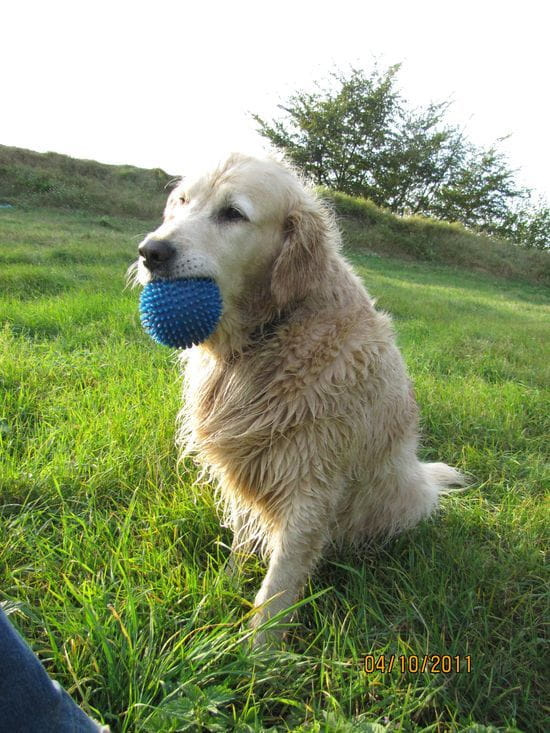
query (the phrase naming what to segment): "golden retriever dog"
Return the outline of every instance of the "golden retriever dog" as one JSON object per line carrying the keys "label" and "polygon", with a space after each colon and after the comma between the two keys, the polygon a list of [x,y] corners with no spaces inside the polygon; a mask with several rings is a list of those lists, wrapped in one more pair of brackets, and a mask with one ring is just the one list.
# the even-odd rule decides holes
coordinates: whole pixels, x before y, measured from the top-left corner
{"label": "golden retriever dog", "polygon": [[[190,451],[217,481],[234,535],[233,555],[259,546],[268,558],[268,569],[255,600],[254,628],[295,603],[307,578],[329,544],[388,536],[417,524],[436,508],[441,491],[463,481],[459,472],[443,463],[422,463],[418,458],[418,409],[388,314],[377,311],[363,284],[340,252],[341,237],[330,209],[286,163],[233,154],[215,170],[190,181],[183,179],[169,195],[162,225],[140,244],[135,279],[144,284],[153,278],[213,277],[224,299],[222,317],[214,333],[204,343],[180,354],[185,375],[184,402],[180,417],[179,439],[184,451]],[[262,644],[275,632],[257,631],[255,643]]]}

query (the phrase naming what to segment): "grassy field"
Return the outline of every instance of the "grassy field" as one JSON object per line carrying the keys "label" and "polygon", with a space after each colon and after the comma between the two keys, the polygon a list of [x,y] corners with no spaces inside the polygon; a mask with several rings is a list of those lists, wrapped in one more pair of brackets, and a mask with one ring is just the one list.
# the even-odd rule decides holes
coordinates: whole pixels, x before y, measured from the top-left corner
{"label": "grassy field", "polygon": [[[546,668],[542,645],[544,619],[548,617],[548,574],[543,563],[548,524],[545,494],[544,438],[548,435],[548,320],[550,299],[542,287],[427,263],[406,262],[356,251],[349,254],[380,306],[392,312],[423,414],[423,458],[446,460],[476,477],[471,489],[445,499],[440,515],[383,547],[328,559],[313,577],[284,650],[250,654],[242,625],[263,573],[262,565],[251,561],[241,579],[224,574],[230,536],[219,524],[210,490],[193,484],[196,470],[189,463],[177,467],[173,436],[180,389],[173,352],[151,342],[139,326],[136,291],[124,290],[124,272],[150,222],[48,210],[1,209],[0,214],[0,464],[1,510],[0,532],[1,602],[49,669],[88,712],[104,719],[116,731],[398,731],[545,731],[550,725],[543,706]],[[433,654],[460,656],[460,670],[445,674],[414,670],[415,658]],[[397,659],[393,669],[364,672],[364,655]]]}
{"label": "grassy field", "polygon": [[[108,165],[89,160],[81,160],[55,153],[42,153],[0,145],[0,204],[14,204],[19,208],[48,208],[97,214],[99,223],[109,227],[109,216],[137,218],[146,221],[159,215],[164,206],[168,189],[177,178],[159,169],[142,169],[126,165]],[[355,250],[435,264],[448,264],[484,273],[550,286],[550,258],[547,252],[526,249],[506,241],[498,240],[469,231],[459,224],[440,221],[419,216],[399,217],[367,200],[322,188],[318,191],[330,202],[337,214],[349,245]]]}

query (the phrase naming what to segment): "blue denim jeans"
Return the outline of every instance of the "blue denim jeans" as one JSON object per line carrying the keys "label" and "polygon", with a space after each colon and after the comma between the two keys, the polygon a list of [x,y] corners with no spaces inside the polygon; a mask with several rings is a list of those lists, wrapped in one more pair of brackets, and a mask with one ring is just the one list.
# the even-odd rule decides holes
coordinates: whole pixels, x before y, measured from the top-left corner
{"label": "blue denim jeans", "polygon": [[16,631],[0,607],[0,733],[96,733],[110,730],[95,722],[84,713],[61,686],[56,682],[51,680],[40,662],[26,643]]}

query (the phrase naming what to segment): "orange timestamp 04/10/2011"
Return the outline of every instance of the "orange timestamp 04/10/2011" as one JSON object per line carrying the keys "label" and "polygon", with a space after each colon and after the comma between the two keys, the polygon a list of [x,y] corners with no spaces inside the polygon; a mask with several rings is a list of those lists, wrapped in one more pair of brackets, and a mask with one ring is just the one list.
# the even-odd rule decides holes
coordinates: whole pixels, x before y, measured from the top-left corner
{"label": "orange timestamp 04/10/2011", "polygon": [[472,670],[472,660],[471,655],[456,655],[440,654],[418,655],[407,655],[383,654],[379,655],[367,654],[364,658],[363,670],[368,674],[372,674],[378,672],[383,674],[395,671],[402,673],[418,673],[447,674],[464,672],[469,674]]}

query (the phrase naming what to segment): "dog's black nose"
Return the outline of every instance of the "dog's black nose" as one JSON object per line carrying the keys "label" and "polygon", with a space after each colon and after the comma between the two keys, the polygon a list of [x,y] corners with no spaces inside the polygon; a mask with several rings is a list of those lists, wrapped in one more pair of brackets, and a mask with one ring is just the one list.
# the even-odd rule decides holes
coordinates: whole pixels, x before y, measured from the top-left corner
{"label": "dog's black nose", "polygon": [[152,271],[167,263],[173,256],[175,252],[175,248],[168,241],[149,238],[142,243],[138,248],[139,254],[144,258],[146,267]]}

